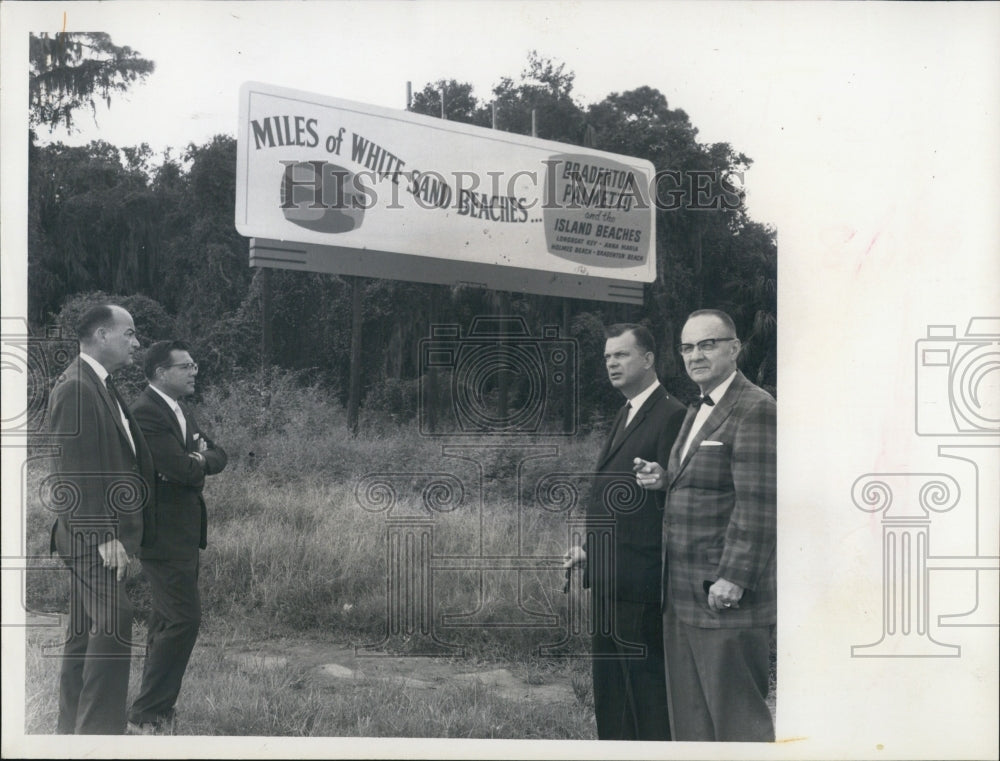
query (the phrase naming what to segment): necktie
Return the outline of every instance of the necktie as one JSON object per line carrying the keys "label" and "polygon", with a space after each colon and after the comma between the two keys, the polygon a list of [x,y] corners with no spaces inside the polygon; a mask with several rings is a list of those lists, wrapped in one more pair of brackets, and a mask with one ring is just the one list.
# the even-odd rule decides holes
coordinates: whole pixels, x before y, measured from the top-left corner
{"label": "necktie", "polygon": [[183,413],[183,411],[178,402],[175,401],[173,405],[173,411],[180,427],[183,439],[186,446],[187,438],[187,434],[186,419]]}
{"label": "necktie", "polygon": [[616,428],[614,435],[612,439],[611,450],[618,446],[624,437],[628,421],[628,417],[631,406],[630,402],[627,402],[623,409],[623,412],[619,420],[619,424]]}
{"label": "necktie", "polygon": [[106,379],[106,386],[112,397],[115,401],[119,409],[119,413],[121,421],[129,441],[133,454],[137,453],[135,444],[129,424],[128,418],[125,414],[125,404],[116,387],[112,379],[109,375]]}

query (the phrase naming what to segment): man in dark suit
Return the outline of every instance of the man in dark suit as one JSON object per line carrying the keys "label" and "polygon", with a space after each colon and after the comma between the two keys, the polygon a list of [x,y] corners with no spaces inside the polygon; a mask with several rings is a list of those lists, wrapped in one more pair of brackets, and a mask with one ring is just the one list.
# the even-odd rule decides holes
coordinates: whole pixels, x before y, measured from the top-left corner
{"label": "man in dark suit", "polygon": [[641,486],[667,489],[663,526],[666,560],[664,620],[664,638],[671,723],[674,739],[686,741],[774,741],[773,721],[765,700],[768,691],[769,643],[776,619],[776,406],[773,397],[747,380],[736,368],[740,345],[732,318],[716,309],[692,312],[682,330],[680,350],[689,375],[701,388],[701,404],[688,412],[664,472],[656,463],[644,463],[636,475]]}
{"label": "man in dark suit", "polygon": [[184,342],[160,341],[150,347],[144,359],[144,372],[150,383],[131,408],[151,449],[156,472],[157,540],[140,552],[144,574],[150,583],[152,612],[148,624],[147,652],[140,691],[129,712],[129,731],[143,733],[170,730],[183,676],[196,640],[201,617],[200,597],[198,589],[199,551],[207,546],[207,513],[202,491],[206,476],[221,472],[227,463],[226,453],[203,433],[190,408],[180,403],[180,398],[193,393],[198,368]]}
{"label": "man in dark suit", "polygon": [[59,554],[71,572],[70,610],[59,680],[60,689],[57,731],[61,734],[122,734],[126,727],[126,703],[130,664],[133,611],[123,585],[130,556],[153,537],[155,529],[151,511],[154,475],[152,461],[141,431],[108,376],[130,364],[139,345],[131,315],[119,306],[101,305],[87,310],[76,327],[81,351],[56,381],[48,402],[49,429],[60,448],[51,483],[52,503],[60,511],[51,532],[50,550]]}
{"label": "man in dark suit", "polygon": [[684,417],[684,406],[667,395],[656,376],[654,339],[645,327],[633,324],[617,324],[606,329],[605,362],[610,381],[628,400],[616,417],[610,435],[598,459],[588,511],[588,537],[584,547],[572,547],[566,557],[566,567],[584,564],[587,583],[592,589],[593,636],[592,641],[594,703],[599,738],[623,740],[669,740],[663,658],[660,602],[662,493],[637,491],[633,469],[637,458],[665,462]]}

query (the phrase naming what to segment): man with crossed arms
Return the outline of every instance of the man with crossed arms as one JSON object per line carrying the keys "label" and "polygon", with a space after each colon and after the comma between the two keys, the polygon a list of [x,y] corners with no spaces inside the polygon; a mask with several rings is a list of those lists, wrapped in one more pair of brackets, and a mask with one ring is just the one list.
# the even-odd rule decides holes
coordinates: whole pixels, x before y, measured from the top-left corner
{"label": "man with crossed arms", "polygon": [[776,619],[776,410],[775,400],[736,370],[741,345],[731,318],[719,310],[699,310],[690,315],[682,331],[680,350],[689,376],[697,383],[702,395],[698,407],[689,410],[670,454],[666,470],[655,462],[643,462],[637,471],[637,481],[645,488],[667,489],[663,528],[665,563],[663,623],[668,699],[672,737],[681,741],[774,741],[773,721],[765,699],[768,691],[769,642]]}
{"label": "man with crossed arms", "polygon": [[225,451],[205,436],[191,410],[178,400],[194,392],[198,368],[185,343],[178,341],[159,341],[150,346],[145,355],[144,371],[149,383],[131,408],[151,451],[156,473],[157,539],[140,551],[144,574],[150,584],[152,609],[148,624],[148,644],[140,690],[129,711],[129,733],[148,734],[172,731],[182,680],[197,638],[201,617],[201,606],[198,585],[200,550],[207,546],[207,510],[202,494],[206,476],[221,472],[228,462]]}

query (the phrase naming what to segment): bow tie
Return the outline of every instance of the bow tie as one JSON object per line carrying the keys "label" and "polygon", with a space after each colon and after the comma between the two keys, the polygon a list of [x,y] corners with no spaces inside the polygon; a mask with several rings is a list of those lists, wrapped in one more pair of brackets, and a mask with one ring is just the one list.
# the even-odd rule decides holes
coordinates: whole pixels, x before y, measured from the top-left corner
{"label": "bow tie", "polygon": [[692,403],[692,407],[697,409],[703,404],[710,407],[714,406],[715,402],[711,399],[710,395],[706,395],[697,399]]}

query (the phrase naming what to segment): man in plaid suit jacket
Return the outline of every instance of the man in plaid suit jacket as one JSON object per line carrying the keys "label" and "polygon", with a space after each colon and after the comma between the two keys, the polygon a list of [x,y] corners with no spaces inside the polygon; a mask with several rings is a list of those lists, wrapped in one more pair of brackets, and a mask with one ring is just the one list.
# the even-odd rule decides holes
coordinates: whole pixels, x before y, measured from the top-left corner
{"label": "man in plaid suit jacket", "polygon": [[736,368],[740,345],[731,317],[714,309],[692,312],[682,331],[681,353],[688,373],[702,391],[701,403],[687,414],[669,458],[665,473],[657,463],[645,463],[636,476],[645,488],[667,488],[663,527],[664,561],[664,641],[672,738],[683,741],[774,741],[773,721],[765,700],[768,691],[769,643],[776,619],[776,409],[774,398],[747,380]]}

